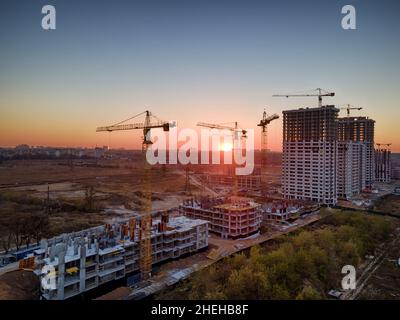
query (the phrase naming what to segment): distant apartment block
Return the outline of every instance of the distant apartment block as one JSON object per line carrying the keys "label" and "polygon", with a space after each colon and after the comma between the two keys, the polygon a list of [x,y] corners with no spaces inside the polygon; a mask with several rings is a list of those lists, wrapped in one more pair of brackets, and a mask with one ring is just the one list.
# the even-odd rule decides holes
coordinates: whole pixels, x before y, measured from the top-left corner
{"label": "distant apartment block", "polygon": [[364,164],[366,155],[366,148],[365,144],[361,142],[345,141],[338,141],[337,182],[337,194],[339,198],[349,199],[359,194],[365,188],[366,172]]}
{"label": "distant apartment block", "polygon": [[259,232],[261,224],[262,216],[260,205],[248,198],[238,197],[232,197],[228,198],[212,198],[194,199],[186,200],[179,208],[180,213],[185,215],[190,218],[196,219],[207,220],[209,223],[209,230],[223,238],[244,238]]}
{"label": "distant apartment block", "polygon": [[375,152],[375,171],[376,181],[381,182],[391,182],[392,167],[391,160],[391,152],[389,148],[384,148],[378,147],[378,148]]}
{"label": "distant apartment block", "polygon": [[391,179],[398,180],[400,180],[400,154],[391,154],[391,164],[392,170]]}
{"label": "distant apartment block", "polygon": [[[261,186],[261,175],[239,175],[241,176],[236,176],[238,188],[243,188],[249,190],[260,190]],[[207,177],[207,184],[212,186],[231,187],[235,184],[233,175],[221,174],[208,174]]]}
{"label": "distant apartment block", "polygon": [[[352,142],[349,146],[350,150],[353,146],[357,149],[359,148],[356,143],[358,142],[362,144],[360,152],[360,167],[361,172],[357,172],[357,167],[353,165],[352,173],[360,178],[360,191],[366,187],[371,188],[373,183],[375,180],[375,166],[374,143],[374,133],[375,121],[366,117],[347,117],[338,119],[338,140],[344,142]],[[357,190],[352,190],[347,193],[353,193]],[[357,150],[353,151],[357,153]]]}
{"label": "distant apartment block", "polygon": [[[69,234],[65,234],[58,237],[42,241],[40,249],[35,250],[38,263],[35,272],[41,279],[48,273],[43,271],[47,269],[54,276],[55,286],[41,287],[42,297],[47,300],[64,300],[95,288],[108,282],[123,278],[128,274],[139,270],[140,244],[141,239],[140,220],[134,219],[124,220],[117,223],[105,225]],[[160,222],[156,220],[152,222],[151,240],[152,248],[152,263],[155,264],[170,259],[174,259],[186,254],[197,251],[208,246],[208,222],[204,220],[196,220],[183,217],[175,217],[170,219],[163,217]]]}
{"label": "distant apartment block", "polygon": [[325,106],[316,108],[303,108],[295,110],[283,111],[283,134],[282,189],[284,197],[288,199],[307,200],[323,203],[329,205],[334,205],[337,201],[337,130],[336,121],[339,110],[333,106]]}

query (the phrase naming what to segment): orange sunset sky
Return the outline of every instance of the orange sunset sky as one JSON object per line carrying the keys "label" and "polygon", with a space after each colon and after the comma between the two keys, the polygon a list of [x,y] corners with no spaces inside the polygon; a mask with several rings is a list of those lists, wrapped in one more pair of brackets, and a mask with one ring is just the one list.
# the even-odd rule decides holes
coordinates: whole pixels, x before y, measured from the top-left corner
{"label": "orange sunset sky", "polygon": [[368,116],[376,121],[375,142],[392,143],[393,152],[400,152],[400,110],[398,102],[400,67],[398,59],[400,22],[395,15],[397,1],[382,7],[379,1],[355,1],[359,24],[357,30],[343,30],[340,25],[340,5],[334,1],[276,2],[255,1],[251,6],[243,2],[172,1],[168,6],[156,1],[152,4],[121,1],[102,3],[87,1],[79,4],[79,11],[72,1],[55,1],[58,17],[56,30],[44,31],[40,25],[40,8],[34,2],[22,1],[3,6],[0,15],[0,146],[14,146],[20,144],[66,147],[90,147],[108,145],[112,148],[141,148],[141,130],[109,133],[95,133],[96,127],[113,124],[148,109],[163,120],[177,120],[179,128],[195,128],[198,121],[217,123],[238,121],[243,128],[255,129],[256,148],[260,148],[260,130],[257,126],[266,105],[268,114],[278,113],[281,118],[270,125],[268,144],[271,150],[280,151],[282,142],[282,110],[317,106],[317,98],[273,98],[273,94],[306,91],[320,87],[336,93],[335,97],[324,99],[324,103],[338,105],[351,104],[364,110],[352,112],[353,116]]}

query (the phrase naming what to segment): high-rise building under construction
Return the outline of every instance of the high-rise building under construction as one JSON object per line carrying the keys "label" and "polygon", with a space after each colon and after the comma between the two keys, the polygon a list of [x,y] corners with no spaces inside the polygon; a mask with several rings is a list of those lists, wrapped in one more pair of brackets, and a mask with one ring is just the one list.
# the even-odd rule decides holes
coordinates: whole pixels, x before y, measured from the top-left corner
{"label": "high-rise building under construction", "polygon": [[347,117],[338,119],[338,140],[346,144],[348,150],[352,150],[355,153],[359,152],[359,159],[357,159],[355,163],[346,162],[347,166],[352,166],[353,168],[352,172],[356,175],[359,169],[360,184],[361,190],[366,187],[370,188],[375,180],[375,174],[374,170],[375,166],[374,159],[374,131],[375,121],[366,117]]}
{"label": "high-rise building under construction", "polygon": [[375,179],[374,146],[374,125],[375,121],[366,117],[354,117],[338,118],[339,109],[332,106],[324,106],[316,108],[305,108],[283,111],[283,177],[282,186],[284,198],[293,199],[309,200],[331,205],[335,204],[338,198],[348,199],[359,194],[365,187],[371,187]]}
{"label": "high-rise building under construction", "polygon": [[392,169],[391,160],[391,150],[389,149],[389,145],[386,145],[382,147],[381,148],[380,144],[375,152],[375,169],[376,181],[383,182],[391,182],[391,173]]}
{"label": "high-rise building under construction", "polygon": [[295,110],[283,111],[283,171],[282,180],[283,194],[285,198],[290,199],[310,200],[323,203],[329,205],[334,205],[337,201],[337,117],[340,110],[332,106],[325,106],[316,108],[303,108]]}

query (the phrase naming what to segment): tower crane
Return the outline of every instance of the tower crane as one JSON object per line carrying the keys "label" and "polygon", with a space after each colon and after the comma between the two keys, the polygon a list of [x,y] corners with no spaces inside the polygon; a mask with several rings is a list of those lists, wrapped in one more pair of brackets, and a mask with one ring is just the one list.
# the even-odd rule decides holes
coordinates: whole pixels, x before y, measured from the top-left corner
{"label": "tower crane", "polygon": [[386,146],[389,150],[389,147],[393,144],[391,143],[376,143],[377,147],[378,145],[379,150],[381,146]]}
{"label": "tower crane", "polygon": [[[353,138],[351,134],[352,130],[351,124],[350,115],[351,110],[361,110],[364,108],[360,107],[355,107],[349,104],[342,105],[347,107],[339,107],[340,110],[346,110],[347,114],[345,132],[344,138],[347,139],[353,140]],[[347,138],[346,136],[347,134]]]}
{"label": "tower crane", "polygon": [[350,115],[350,111],[353,110],[361,110],[364,108],[360,107],[355,107],[349,104],[346,104],[346,107],[341,107],[338,109],[342,110],[346,110],[347,112],[347,116],[349,119]]}
{"label": "tower crane", "polygon": [[[140,238],[139,242],[140,246],[140,251],[139,266],[142,280],[146,280],[151,276],[152,262],[151,228],[152,224],[151,209],[150,171],[149,166],[146,160],[146,151],[152,145],[151,136],[151,129],[156,128],[163,128],[164,131],[169,131],[170,128],[175,126],[176,124],[163,121],[160,120],[149,111],[147,110],[113,125],[97,127],[96,132],[110,132],[122,130],[132,130],[139,129],[143,130],[143,139],[142,144],[144,173],[144,184],[143,188],[144,194],[143,205],[142,209],[143,211],[140,222]],[[125,123],[144,114],[145,116],[144,122],[127,124]]]}
{"label": "tower crane", "polygon": [[[237,147],[238,146],[237,142],[239,142],[240,138],[246,139],[247,137],[247,131],[243,129],[240,129],[239,126],[238,122],[233,122],[234,124],[234,128],[226,125],[231,123],[215,124],[208,123],[202,122],[198,122],[197,125],[198,126],[204,127],[212,129],[227,130],[232,132],[233,136],[233,148]],[[237,197],[238,189],[238,182],[237,177],[235,173],[235,170],[232,170],[234,186],[233,187],[233,195]]]}
{"label": "tower crane", "polygon": [[227,130],[232,131],[234,135],[234,139],[237,140],[239,139],[239,135],[241,132],[242,136],[240,137],[244,138],[247,138],[247,131],[239,128],[238,122],[233,122],[235,126],[233,127],[227,126],[225,125],[230,123],[218,124],[214,124],[202,122],[198,122],[197,125],[197,126],[206,127],[212,129]]}
{"label": "tower crane", "polygon": [[[175,123],[171,123],[163,121],[159,119],[149,111],[147,110],[134,116],[122,121],[112,125],[100,127],[97,127],[96,132],[105,132],[105,131],[109,132],[122,130],[126,130],[143,129],[143,135],[142,150],[146,150],[152,144],[151,137],[151,128],[163,128],[164,131],[169,131],[170,128],[175,126]],[[137,123],[125,124],[126,122],[138,117],[145,114],[145,120],[141,123]],[[153,117],[156,121],[152,121]]]}
{"label": "tower crane", "polygon": [[279,119],[279,115],[275,114],[268,116],[267,115],[266,111],[264,108],[263,116],[260,122],[257,126],[261,127],[262,128],[261,135],[261,168],[266,165],[267,141],[267,126],[274,120]]}
{"label": "tower crane", "polygon": [[294,97],[318,97],[318,106],[321,107],[322,105],[322,97],[328,96],[331,97],[335,96],[335,93],[333,92],[329,92],[323,89],[319,88],[316,89],[312,91],[317,91],[317,93],[315,94],[274,94],[273,97],[287,97],[285,98]]}

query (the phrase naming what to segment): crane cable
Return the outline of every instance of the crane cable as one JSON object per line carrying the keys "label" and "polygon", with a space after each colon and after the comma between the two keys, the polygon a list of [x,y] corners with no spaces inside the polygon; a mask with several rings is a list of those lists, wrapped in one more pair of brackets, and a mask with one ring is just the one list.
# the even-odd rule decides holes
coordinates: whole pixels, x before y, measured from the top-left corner
{"label": "crane cable", "polygon": [[137,117],[146,113],[146,111],[142,112],[125,120],[124,120],[112,125],[113,126],[115,126],[123,123],[133,119]]}

